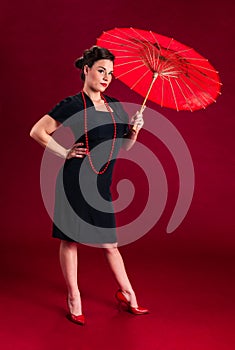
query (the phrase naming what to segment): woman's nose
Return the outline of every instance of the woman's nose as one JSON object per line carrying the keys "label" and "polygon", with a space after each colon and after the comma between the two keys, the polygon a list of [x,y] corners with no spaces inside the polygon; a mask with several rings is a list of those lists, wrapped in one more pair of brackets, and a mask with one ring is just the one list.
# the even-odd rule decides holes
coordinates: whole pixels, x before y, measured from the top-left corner
{"label": "woman's nose", "polygon": [[109,72],[105,72],[104,77],[105,80],[108,81],[109,81],[109,80],[111,76],[110,76]]}

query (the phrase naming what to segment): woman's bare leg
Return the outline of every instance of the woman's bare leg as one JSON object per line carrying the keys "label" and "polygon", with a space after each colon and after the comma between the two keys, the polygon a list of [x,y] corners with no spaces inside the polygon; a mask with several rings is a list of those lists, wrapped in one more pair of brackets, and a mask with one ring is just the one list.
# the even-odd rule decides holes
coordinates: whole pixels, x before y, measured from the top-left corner
{"label": "woman's bare leg", "polygon": [[125,266],[121,255],[117,247],[111,247],[109,248],[105,248],[103,249],[111,269],[117,282],[119,285],[123,293],[126,297],[132,307],[138,307],[138,306],[135,294],[132,287],[126,272]]}
{"label": "woman's bare leg", "polygon": [[78,259],[77,244],[72,242],[61,240],[59,253],[60,259],[61,268],[64,276],[67,287],[68,293],[68,307],[70,312],[76,316],[82,314],[82,310],[80,294],[78,287],[77,275],[78,271]]}

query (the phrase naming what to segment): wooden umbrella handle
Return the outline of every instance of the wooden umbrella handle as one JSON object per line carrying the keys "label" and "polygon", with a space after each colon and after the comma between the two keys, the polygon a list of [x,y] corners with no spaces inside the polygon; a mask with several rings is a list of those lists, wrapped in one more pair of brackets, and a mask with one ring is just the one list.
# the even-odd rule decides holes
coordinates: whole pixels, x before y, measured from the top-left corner
{"label": "wooden umbrella handle", "polygon": [[[149,95],[154,83],[158,76],[158,73],[156,72],[154,72],[153,77],[148,90],[147,93],[143,102],[140,110],[140,114],[142,114],[145,108],[146,103]],[[135,127],[135,125],[131,128],[135,131],[137,131],[138,130],[138,126],[136,125]]]}

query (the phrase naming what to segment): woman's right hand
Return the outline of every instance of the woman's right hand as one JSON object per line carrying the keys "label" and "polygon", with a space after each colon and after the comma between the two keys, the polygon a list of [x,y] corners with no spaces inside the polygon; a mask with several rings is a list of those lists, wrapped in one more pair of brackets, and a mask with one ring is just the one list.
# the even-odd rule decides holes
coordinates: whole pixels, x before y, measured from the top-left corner
{"label": "woman's right hand", "polygon": [[74,144],[72,148],[68,150],[67,154],[66,159],[77,158],[84,158],[87,154],[87,149],[80,146],[84,146],[84,143],[80,142],[75,144]]}

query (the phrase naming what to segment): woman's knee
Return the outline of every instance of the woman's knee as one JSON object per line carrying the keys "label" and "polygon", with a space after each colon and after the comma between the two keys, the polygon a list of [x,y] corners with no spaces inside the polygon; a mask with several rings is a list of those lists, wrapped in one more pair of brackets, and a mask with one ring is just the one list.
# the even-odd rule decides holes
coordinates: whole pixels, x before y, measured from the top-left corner
{"label": "woman's knee", "polygon": [[104,250],[106,254],[113,254],[111,255],[118,254],[119,253],[118,248],[116,246],[113,246],[109,247],[105,247]]}
{"label": "woman's knee", "polygon": [[60,244],[60,248],[63,249],[73,249],[77,248],[77,244],[76,242],[72,242],[64,240],[61,240]]}

